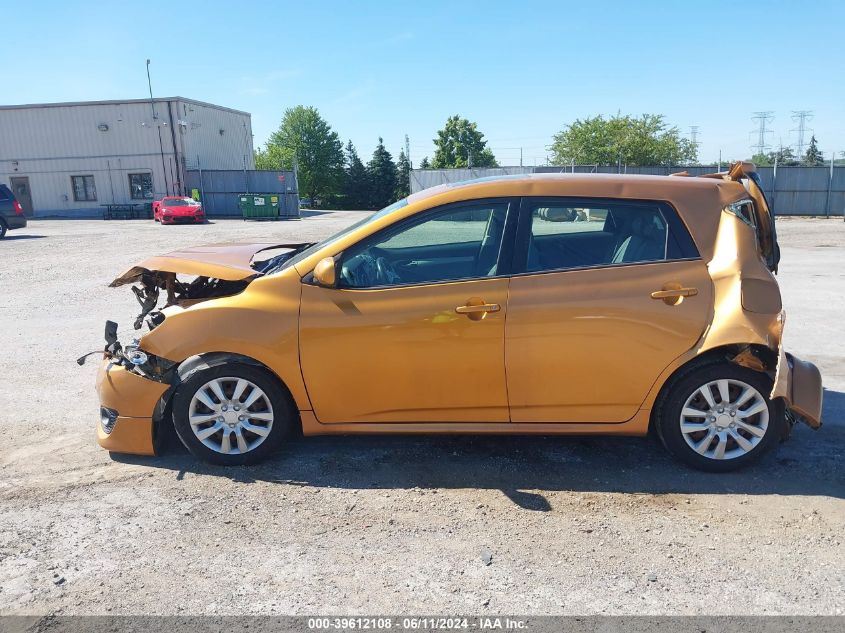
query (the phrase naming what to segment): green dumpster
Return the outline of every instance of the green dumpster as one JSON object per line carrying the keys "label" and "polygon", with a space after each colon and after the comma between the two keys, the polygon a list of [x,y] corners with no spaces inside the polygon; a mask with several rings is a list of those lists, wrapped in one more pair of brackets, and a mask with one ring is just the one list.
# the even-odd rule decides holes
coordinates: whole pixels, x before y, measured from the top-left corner
{"label": "green dumpster", "polygon": [[268,219],[279,220],[280,194],[258,194],[246,193],[239,195],[239,206],[244,220],[253,219]]}

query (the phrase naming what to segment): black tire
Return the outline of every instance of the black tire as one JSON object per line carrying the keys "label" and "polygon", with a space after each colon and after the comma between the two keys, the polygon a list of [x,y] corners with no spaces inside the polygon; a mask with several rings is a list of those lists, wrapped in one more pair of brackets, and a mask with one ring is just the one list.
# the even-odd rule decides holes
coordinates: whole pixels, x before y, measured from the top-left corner
{"label": "black tire", "polygon": [[4,238],[7,232],[8,228],[6,223],[1,217],[0,220],[0,239]]}
{"label": "black tire", "polygon": [[[228,466],[254,464],[268,457],[276,451],[295,426],[295,409],[290,397],[280,384],[278,379],[259,367],[239,362],[231,362],[193,372],[178,388],[173,399],[173,421],[176,432],[181,441],[190,453],[203,461]],[[198,391],[210,381],[222,378],[244,379],[252,383],[263,391],[272,408],[273,419],[269,434],[252,449],[242,453],[226,454],[213,450],[204,444],[195,434],[189,421],[189,414],[193,398]],[[222,425],[220,433],[235,433]],[[211,438],[213,444],[218,434]],[[248,396],[250,392],[245,392],[243,398]],[[234,394],[226,393],[229,397]]]}
{"label": "black tire", "polygon": [[[694,468],[708,472],[728,472],[747,466],[756,461],[776,446],[785,433],[787,424],[782,399],[770,400],[769,396],[773,385],[772,379],[766,374],[725,361],[718,361],[693,367],[673,378],[663,391],[656,404],[655,411],[655,430],[665,448],[677,459]],[[729,459],[717,459],[700,454],[690,446],[681,430],[681,413],[687,401],[701,387],[711,382],[724,379],[741,382],[754,388],[760,395],[768,410],[768,425],[758,443],[745,453]],[[692,440],[703,442],[707,436],[707,431],[689,435]],[[728,449],[739,451],[739,444],[728,434]],[[740,428],[734,430],[748,440],[757,440]],[[708,446],[715,447],[720,440],[716,436]],[[760,417],[753,416],[748,419],[751,424]],[[702,418],[701,423],[706,424],[710,418]],[[740,389],[734,382],[731,389]]]}

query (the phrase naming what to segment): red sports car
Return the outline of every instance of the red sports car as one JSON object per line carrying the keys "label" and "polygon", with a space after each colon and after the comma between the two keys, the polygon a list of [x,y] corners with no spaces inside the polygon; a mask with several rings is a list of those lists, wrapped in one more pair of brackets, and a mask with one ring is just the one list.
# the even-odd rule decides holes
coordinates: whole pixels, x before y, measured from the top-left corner
{"label": "red sports car", "polygon": [[205,223],[205,214],[202,206],[199,202],[187,197],[164,197],[162,200],[153,202],[153,214],[154,220],[163,224],[186,223]]}

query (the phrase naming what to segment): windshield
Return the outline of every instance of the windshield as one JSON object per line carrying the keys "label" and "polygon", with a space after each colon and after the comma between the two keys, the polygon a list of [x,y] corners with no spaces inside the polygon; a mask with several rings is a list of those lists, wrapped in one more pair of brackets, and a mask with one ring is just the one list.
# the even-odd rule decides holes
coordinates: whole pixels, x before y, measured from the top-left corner
{"label": "windshield", "polygon": [[165,198],[164,202],[165,206],[171,207],[186,206],[193,206],[199,204],[192,199],[176,198]]}
{"label": "windshield", "polygon": [[404,198],[349,226],[344,229],[320,242],[312,244],[300,251],[296,252],[289,258],[271,270],[266,271],[266,274],[274,273],[284,269],[308,257],[317,251],[339,240],[353,231],[372,222],[382,218],[397,210],[402,208],[408,205],[408,199]]}

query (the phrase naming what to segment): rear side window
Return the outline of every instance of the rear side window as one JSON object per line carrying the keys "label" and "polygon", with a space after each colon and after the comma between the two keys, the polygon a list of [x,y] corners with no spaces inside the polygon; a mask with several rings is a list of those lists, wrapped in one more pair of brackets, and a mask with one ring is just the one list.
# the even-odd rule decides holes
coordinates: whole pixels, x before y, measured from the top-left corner
{"label": "rear side window", "polygon": [[12,198],[12,194],[10,189],[6,185],[0,184],[0,200],[8,200]]}
{"label": "rear side window", "polygon": [[671,206],[663,203],[560,199],[529,200],[523,219],[529,223],[521,232],[525,252],[524,259],[526,273],[577,268],[665,261],[697,257],[698,253],[685,227]]}

